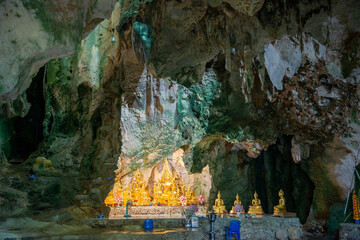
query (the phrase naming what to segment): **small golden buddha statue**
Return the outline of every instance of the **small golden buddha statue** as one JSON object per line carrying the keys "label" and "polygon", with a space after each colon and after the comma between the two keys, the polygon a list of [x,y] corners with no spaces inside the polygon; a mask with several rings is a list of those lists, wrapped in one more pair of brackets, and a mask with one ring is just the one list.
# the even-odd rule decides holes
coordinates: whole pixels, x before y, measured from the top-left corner
{"label": "small golden buddha statue", "polygon": [[155,184],[157,183],[154,183],[153,188],[153,192],[154,196],[153,201],[152,200],[153,205],[158,205],[160,202],[160,197],[162,194],[161,188],[159,183]]}
{"label": "small golden buddha statue", "polygon": [[145,187],[142,187],[141,192],[140,190],[141,194],[140,198],[137,199],[137,201],[138,205],[147,206],[150,204],[150,198],[148,193],[149,192],[145,190]]}
{"label": "small golden buddha statue", "polygon": [[115,180],[115,181],[113,189],[113,194],[115,197],[119,195],[121,195],[122,197],[123,193],[122,187],[121,180],[120,176],[117,176]]}
{"label": "small golden buddha statue", "polygon": [[174,188],[170,198],[170,204],[168,205],[173,206],[181,206],[181,203],[179,199],[179,190],[175,188]]}
{"label": "small golden buddha statue", "polygon": [[286,208],[284,194],[283,190],[281,189],[278,194],[280,198],[279,201],[279,205],[274,206],[274,215],[279,215],[280,213],[284,213],[286,212]]}
{"label": "small golden buddha statue", "polygon": [[197,199],[195,191],[192,191],[192,204],[197,204]]}
{"label": "small golden buddha statue", "polygon": [[115,206],[116,204],[113,194],[113,191],[111,190],[108,195],[104,201],[105,205],[108,206]]}
{"label": "small golden buddha statue", "polygon": [[239,196],[237,193],[236,198],[236,200],[234,202],[234,206],[233,206],[231,211],[230,212],[231,214],[236,212],[234,212],[234,207],[238,204],[242,205],[241,204],[243,203],[239,200]]}
{"label": "small golden buddha statue", "polygon": [[251,213],[260,214],[264,214],[264,212],[263,212],[260,199],[258,199],[258,195],[255,190],[254,197],[253,201],[252,199],[252,204],[249,208],[248,214],[253,214]]}
{"label": "small golden buddha statue", "polygon": [[193,201],[192,197],[193,199],[191,188],[190,190],[190,186],[188,186],[186,194],[186,205],[188,205],[188,206],[192,204],[192,199]]}
{"label": "small golden buddha statue", "polygon": [[217,195],[217,199],[215,201],[215,205],[213,207],[215,213],[222,214],[223,212],[224,210],[225,212],[225,207],[222,199],[221,198],[220,190]]}
{"label": "small golden buddha statue", "polygon": [[234,207],[236,204],[240,204],[241,206],[242,202],[239,200],[239,196],[238,193],[236,196],[236,200],[234,202]]}
{"label": "small golden buddha statue", "polygon": [[129,200],[133,200],[131,192],[129,189],[129,185],[127,184],[125,188],[125,191],[123,193],[123,205],[126,206],[126,204]]}
{"label": "small golden buddha statue", "polygon": [[[179,174],[175,171],[174,170],[173,176],[174,174],[174,179],[176,187],[176,189],[181,189],[182,185],[182,181]],[[180,193],[180,191],[177,192]]]}

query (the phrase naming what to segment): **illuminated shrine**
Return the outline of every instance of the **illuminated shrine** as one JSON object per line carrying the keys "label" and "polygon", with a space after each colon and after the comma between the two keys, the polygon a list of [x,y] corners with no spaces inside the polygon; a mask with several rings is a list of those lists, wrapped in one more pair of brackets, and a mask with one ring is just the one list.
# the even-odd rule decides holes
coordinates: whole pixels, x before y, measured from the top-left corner
{"label": "illuminated shrine", "polygon": [[[127,202],[130,202],[132,206],[131,212],[135,215],[147,215],[151,214],[156,215],[168,215],[166,214],[181,215],[183,212],[183,206],[194,204],[197,204],[197,197],[189,184],[186,189],[186,187],[178,173],[174,169],[170,169],[170,165],[167,159],[165,159],[160,175],[154,182],[149,181],[145,181],[143,174],[138,169],[128,184],[126,184],[123,190],[120,177],[116,178],[113,189],[109,192],[107,197],[104,202],[106,206],[111,207],[110,218],[115,218],[124,214],[125,212],[125,207]],[[199,206],[199,214],[205,215],[206,211],[206,206]],[[149,191],[152,187],[153,191],[153,197],[150,196]],[[183,202],[179,201],[184,198]]]}
{"label": "illuminated shrine", "polygon": [[118,205],[123,205],[130,200],[131,200],[134,205],[139,206],[150,206],[150,202],[153,205],[176,206],[181,206],[182,204],[179,199],[180,196],[186,195],[186,200],[185,205],[197,204],[197,198],[195,192],[191,190],[189,185],[185,193],[185,184],[181,180],[179,176],[176,172],[174,174],[170,169],[169,164],[167,159],[165,159],[164,167],[163,167],[160,178],[153,185],[153,192],[154,196],[152,199],[149,195],[149,191],[145,187],[145,183],[142,174],[138,169],[136,172],[130,183],[125,186],[125,190],[122,189],[121,179],[117,178],[112,191],[110,191],[105,201],[106,206],[113,206],[117,204],[115,200],[117,196],[121,196],[122,202]]}

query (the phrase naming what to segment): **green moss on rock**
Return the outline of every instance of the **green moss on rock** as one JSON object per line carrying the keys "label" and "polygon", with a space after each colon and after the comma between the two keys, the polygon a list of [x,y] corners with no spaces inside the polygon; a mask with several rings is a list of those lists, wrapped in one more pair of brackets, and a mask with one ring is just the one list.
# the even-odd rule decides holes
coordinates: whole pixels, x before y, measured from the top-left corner
{"label": "green moss on rock", "polygon": [[[151,0],[144,0],[146,1],[139,0],[136,0],[132,1],[126,1],[121,1],[119,5],[121,11],[123,11],[123,12],[118,25],[116,28],[118,32],[122,32],[124,29],[124,27],[132,21],[132,19],[138,16],[140,7],[142,4],[146,4],[147,2],[151,3],[153,1]],[[123,9],[124,5],[129,6],[127,10]]]}
{"label": "green moss on rock", "polygon": [[[58,21],[54,14],[57,14],[48,10],[53,8],[51,1],[33,0],[22,0],[22,4],[26,9],[34,11],[36,17],[41,23],[45,31],[52,34],[56,40],[60,42],[65,40],[67,36],[70,37],[77,41],[80,35],[72,34],[73,30],[69,22],[63,21]],[[80,33],[81,29],[77,31]],[[81,24],[77,25],[81,27]]]}

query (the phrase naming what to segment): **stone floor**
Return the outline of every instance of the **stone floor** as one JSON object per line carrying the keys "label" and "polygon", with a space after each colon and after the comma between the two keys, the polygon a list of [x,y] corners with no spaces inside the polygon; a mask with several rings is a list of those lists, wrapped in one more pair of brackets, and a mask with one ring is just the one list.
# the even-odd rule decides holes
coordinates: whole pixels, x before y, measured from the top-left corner
{"label": "stone floor", "polygon": [[[204,218],[199,218],[199,228],[184,228],[184,218],[158,218],[154,219],[154,231],[146,234],[143,230],[144,219],[134,217],[130,219],[92,219],[84,220],[81,225],[71,226],[53,223],[49,223],[39,222],[29,218],[13,219],[8,219],[4,222],[0,223],[0,239],[25,239],[29,240],[42,239],[122,239],[138,240],[145,239],[189,240],[193,239],[200,240],[205,240],[209,238],[210,226],[208,219]],[[260,218],[247,219],[241,218],[217,218],[215,225],[215,239],[225,239],[225,226],[228,226],[231,220],[241,220],[241,239],[286,239],[289,237],[292,239],[302,239],[302,233],[300,224],[298,218],[277,218],[269,216],[265,216]]]}

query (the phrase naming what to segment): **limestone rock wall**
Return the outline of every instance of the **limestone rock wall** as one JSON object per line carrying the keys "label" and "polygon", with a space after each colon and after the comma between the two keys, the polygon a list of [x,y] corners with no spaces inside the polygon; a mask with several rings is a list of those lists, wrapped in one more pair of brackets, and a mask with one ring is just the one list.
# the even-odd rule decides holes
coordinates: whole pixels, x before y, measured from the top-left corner
{"label": "limestone rock wall", "polygon": [[[92,216],[98,212],[102,212],[103,192],[107,192],[113,182],[120,146],[119,116],[121,99],[119,82],[113,80],[118,78],[115,64],[119,60],[118,43],[112,43],[111,39],[113,35],[110,31],[113,25],[112,19],[118,18],[119,11],[114,11],[111,17],[103,22],[82,41],[75,54],[70,57],[52,60],[45,67],[39,83],[44,90],[36,93],[44,99],[44,117],[33,118],[29,121],[42,121],[41,127],[44,138],[42,142],[37,144],[38,149],[26,159],[18,159],[18,165],[8,164],[7,161],[12,162],[17,157],[8,151],[2,152],[2,156],[5,161],[1,177],[1,205],[8,216],[32,215],[54,210],[54,215],[59,214],[56,218],[60,221],[66,221],[75,217]],[[24,133],[17,129],[13,119],[6,119],[10,123],[2,125],[2,129],[9,129],[10,133],[1,134],[2,149],[11,148],[21,145],[21,142],[6,141],[7,137],[13,138]],[[38,171],[33,166],[37,157],[46,157],[52,166],[52,170],[45,168]],[[33,102],[32,109],[41,107]],[[22,201],[21,205],[12,199],[16,198]],[[10,211],[13,207],[18,211]]]}
{"label": "limestone rock wall", "polygon": [[[104,19],[109,17],[115,5],[116,1],[110,0],[94,1],[90,0],[78,1],[23,1],[18,0],[10,1],[7,0],[0,3],[1,41],[2,50],[0,54],[0,103],[1,107],[0,114],[3,116],[25,116],[29,109],[23,96],[25,90],[29,87],[31,80],[42,66],[52,59],[68,56],[74,53],[81,39],[88,35],[95,26]],[[13,101],[21,102],[22,104],[17,104]]]}
{"label": "limestone rock wall", "polygon": [[[359,143],[359,24],[359,1],[119,1],[109,19],[102,22],[75,48],[81,37],[108,12],[111,1],[95,1],[94,8],[88,9],[90,2],[78,3],[50,3],[39,5],[25,1],[13,3],[6,1],[0,3],[11,15],[2,17],[9,27],[18,21],[15,9],[21,10],[34,31],[23,31],[27,34],[40,33],[35,36],[24,36],[20,51],[8,49],[4,54],[1,75],[9,77],[0,87],[1,100],[6,104],[0,109],[2,116],[25,115],[30,106],[26,102],[25,90],[37,69],[51,59],[75,53],[71,57],[56,59],[46,65],[46,79],[44,83],[45,114],[43,127],[44,141],[36,152],[19,168],[12,165],[6,167],[9,171],[3,176],[10,176],[11,171],[29,173],[35,158],[41,156],[47,157],[61,174],[50,173],[51,178],[19,179],[30,185],[32,200],[27,198],[33,209],[39,210],[73,206],[86,208],[85,213],[79,208],[72,210],[80,216],[103,211],[100,206],[113,183],[114,171],[128,183],[135,169],[142,168],[148,178],[152,167],[159,167],[163,157],[172,156],[175,151],[183,151],[181,158],[171,157],[180,166],[178,170],[190,184],[195,184],[195,178],[202,178],[212,202],[217,191],[221,190],[229,209],[238,191],[247,206],[254,190],[258,190],[268,213],[276,202],[278,188],[287,188],[289,208],[297,212],[303,223],[309,215],[316,218],[328,218],[330,205],[344,200]],[[0,137],[3,142],[11,136],[10,118],[0,120]],[[43,23],[62,23],[59,32],[47,31]],[[1,38],[7,46],[13,44],[9,32]],[[44,6],[54,10],[52,14],[35,10]],[[17,38],[21,29],[12,27]],[[26,198],[27,189],[18,196]],[[35,201],[40,198],[42,205],[36,206]],[[75,14],[68,17],[64,12]],[[14,62],[14,69],[8,67]]]}

